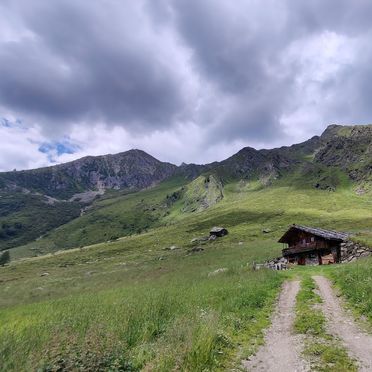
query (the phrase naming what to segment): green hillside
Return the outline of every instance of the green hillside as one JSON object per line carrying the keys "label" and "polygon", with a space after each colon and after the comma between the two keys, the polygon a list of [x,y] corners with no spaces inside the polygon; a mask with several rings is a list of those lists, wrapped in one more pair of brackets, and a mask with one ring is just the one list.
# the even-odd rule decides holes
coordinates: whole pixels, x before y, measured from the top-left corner
{"label": "green hillside", "polygon": [[64,202],[52,201],[41,195],[31,195],[18,192],[0,192],[0,250],[10,248],[24,244],[32,240],[38,239],[43,234],[75,218],[79,217],[80,214],[81,204],[77,202]]}
{"label": "green hillside", "polygon": [[[282,282],[289,276],[300,277],[312,270],[330,275],[359,314],[371,319],[371,260],[362,260],[350,265],[297,269],[289,272],[253,271],[253,263],[280,256],[282,246],[276,242],[291,223],[351,232],[356,239],[372,246],[372,201],[368,171],[358,172],[368,168],[370,145],[356,139],[360,137],[359,128],[330,127],[323,136],[315,138],[304,144],[273,150],[244,149],[236,155],[212,167],[196,168],[188,166],[188,177],[181,172],[152,187],[138,191],[132,189],[108,190],[92,202],[86,203],[81,216],[77,201],[79,217],[57,222],[58,227],[52,229],[53,218],[45,218],[37,225],[44,229],[42,222],[49,223],[41,238],[10,249],[12,262],[0,269],[0,371],[72,371],[81,370],[140,371],[209,371],[239,369],[242,359],[249,357],[262,341],[262,330],[268,326],[270,313]],[[9,209],[6,219],[17,222],[29,207],[27,200],[18,207],[17,197],[14,202],[3,204],[1,211]],[[228,228],[229,234],[213,241],[198,239],[207,236],[213,225]],[[327,150],[344,136],[352,141],[340,146],[336,159],[328,160]],[[360,143],[360,151],[355,158],[349,147]],[[58,208],[75,204],[59,202],[48,206]],[[41,210],[35,209],[35,216],[42,216]]]}
{"label": "green hillside", "polygon": [[[182,212],[182,197],[170,206],[165,202],[171,193],[184,187],[177,180],[148,191],[121,196],[122,202],[107,197],[99,202],[105,205],[96,211],[124,212],[125,203],[146,206],[146,212],[139,215],[161,218],[163,226],[151,225],[147,231],[107,243],[58,253],[49,257],[35,257],[0,269],[1,291],[1,364],[9,370],[28,370],[39,367],[45,370],[56,370],[63,368],[91,367],[118,370],[171,370],[181,364],[185,370],[211,370],[231,368],[239,363],[239,359],[249,355],[261,339],[261,331],[267,324],[267,316],[284,275],[268,271],[252,272],[252,263],[279,255],[281,247],[276,241],[287,226],[293,222],[354,232],[358,239],[372,242],[372,200],[368,194],[358,195],[351,184],[342,185],[332,192],[308,187],[300,188],[294,176],[291,185],[283,185],[280,180],[275,186],[264,187],[258,182],[236,182],[224,185],[224,197],[220,202],[201,212],[189,213]],[[229,236],[197,246],[202,249],[193,250],[192,238],[206,235],[213,225],[222,225],[229,229]],[[68,241],[72,221],[49,236]],[[99,231],[98,225],[94,223],[94,230]],[[90,235],[89,225],[84,225]]]}
{"label": "green hillside", "polygon": [[[256,150],[252,148],[245,148],[224,161],[201,166],[191,164],[178,167],[161,162],[138,149],[115,155],[85,158],[57,166],[28,171],[0,173],[0,223],[4,226],[0,232],[0,250],[12,248],[12,257],[34,256],[57,250],[83,246],[140,233],[152,228],[176,222],[189,214],[209,209],[222,202],[232,185],[238,184],[247,190],[264,188],[291,187],[312,192],[316,189],[333,192],[348,188],[351,193],[362,195],[371,193],[372,175],[372,126],[331,126],[319,137],[314,137],[300,144],[269,150]],[[69,197],[68,201],[60,198]]]}

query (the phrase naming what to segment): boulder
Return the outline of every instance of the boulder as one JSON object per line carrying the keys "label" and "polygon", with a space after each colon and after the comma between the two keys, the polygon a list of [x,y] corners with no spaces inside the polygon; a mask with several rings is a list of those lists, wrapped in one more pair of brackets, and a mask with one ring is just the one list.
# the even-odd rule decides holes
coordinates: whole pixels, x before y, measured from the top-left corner
{"label": "boulder", "polygon": [[208,274],[208,277],[214,276],[219,274],[222,273],[226,272],[229,270],[226,268],[220,268],[218,269],[213,271]]}
{"label": "boulder", "polygon": [[210,236],[214,235],[214,236],[218,237],[222,237],[228,234],[228,230],[226,228],[222,227],[216,227],[218,226],[214,227],[210,230]]}

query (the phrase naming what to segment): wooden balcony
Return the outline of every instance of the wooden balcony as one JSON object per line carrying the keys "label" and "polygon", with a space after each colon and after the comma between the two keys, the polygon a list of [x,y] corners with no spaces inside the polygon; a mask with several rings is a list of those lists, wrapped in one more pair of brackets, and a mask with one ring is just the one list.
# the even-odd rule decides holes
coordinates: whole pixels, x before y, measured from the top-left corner
{"label": "wooden balcony", "polygon": [[326,242],[322,241],[317,241],[313,242],[299,243],[298,244],[290,246],[290,247],[283,249],[283,254],[284,256],[305,252],[330,248]]}

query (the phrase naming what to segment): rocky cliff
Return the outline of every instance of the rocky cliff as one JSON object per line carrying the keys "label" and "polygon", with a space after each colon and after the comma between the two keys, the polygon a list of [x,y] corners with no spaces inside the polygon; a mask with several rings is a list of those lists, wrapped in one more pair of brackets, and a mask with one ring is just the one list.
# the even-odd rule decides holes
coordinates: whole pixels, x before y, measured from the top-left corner
{"label": "rocky cliff", "polygon": [[11,190],[23,190],[26,192],[36,192],[60,199],[70,199],[74,194],[83,193],[91,190],[120,189],[143,189],[154,185],[173,175],[178,167],[169,163],[161,162],[143,151],[139,150],[131,150],[118,154],[93,157],[93,156],[86,157],[64,164],[32,170],[8,172],[0,173],[0,188]]}

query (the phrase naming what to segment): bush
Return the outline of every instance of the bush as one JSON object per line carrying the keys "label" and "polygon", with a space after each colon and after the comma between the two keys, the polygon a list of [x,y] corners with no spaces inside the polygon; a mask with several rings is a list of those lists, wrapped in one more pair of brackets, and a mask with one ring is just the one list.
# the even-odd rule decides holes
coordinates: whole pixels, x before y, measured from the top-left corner
{"label": "bush", "polygon": [[4,266],[6,264],[10,262],[10,256],[9,251],[7,251],[3,252],[0,256],[0,266]]}

